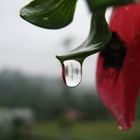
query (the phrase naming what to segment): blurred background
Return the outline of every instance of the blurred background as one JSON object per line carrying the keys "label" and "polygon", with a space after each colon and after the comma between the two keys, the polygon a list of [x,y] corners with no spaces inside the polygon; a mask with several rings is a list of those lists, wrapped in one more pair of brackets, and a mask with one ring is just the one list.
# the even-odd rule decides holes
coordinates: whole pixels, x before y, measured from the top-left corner
{"label": "blurred background", "polygon": [[[98,55],[94,55],[87,58],[83,66],[83,75],[82,82],[77,88],[69,88],[64,85],[61,76],[61,66],[59,62],[55,57],[55,55],[64,53],[80,45],[87,36],[89,31],[90,19],[91,16],[85,4],[84,0],[79,0],[74,20],[69,26],[60,30],[47,30],[32,25],[19,17],[19,12],[21,8],[29,2],[29,0],[19,0],[21,1],[13,0],[2,0],[0,6],[0,33],[1,31],[0,40],[0,140],[95,140],[139,140],[140,138],[139,130],[140,126],[140,122],[138,118],[140,118],[140,109],[137,109],[137,120],[134,127],[127,132],[122,132],[118,130],[115,122],[110,113],[106,110],[98,97],[95,86],[96,60]],[[111,14],[111,7],[106,14],[107,21],[109,22],[110,12]]]}

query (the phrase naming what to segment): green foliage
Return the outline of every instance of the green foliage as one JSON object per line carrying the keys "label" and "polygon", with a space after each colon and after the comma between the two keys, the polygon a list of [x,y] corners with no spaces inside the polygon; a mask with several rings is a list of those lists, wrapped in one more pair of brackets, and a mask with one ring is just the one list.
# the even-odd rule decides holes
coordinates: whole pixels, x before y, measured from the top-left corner
{"label": "green foliage", "polygon": [[[105,121],[107,122],[99,121],[101,122],[96,121],[98,122],[78,122],[75,124],[73,126],[70,131],[70,139],[73,140],[138,140],[140,139],[139,126],[140,128],[140,123],[138,120],[137,123],[135,125],[135,127],[128,131],[124,132],[121,131],[117,129],[115,123],[111,121]],[[61,135],[59,132],[60,132],[59,128],[58,128],[56,123],[51,123],[53,122],[47,123],[41,122],[34,125],[34,132],[39,134],[41,138],[41,135],[44,136],[44,140],[46,135],[46,139],[56,140],[60,139]]]}
{"label": "green foliage", "polygon": [[98,52],[102,50],[106,45],[110,39],[111,37],[111,33],[109,29],[108,25],[105,19],[105,11],[103,8],[102,10],[94,12],[92,16],[91,26],[90,27],[90,31],[88,37],[84,42],[84,43],[75,49],[66,54],[61,56],[57,56],[58,59],[62,62],[66,60],[74,59],[78,61],[83,62],[86,57],[93,54]]}
{"label": "green foliage", "polygon": [[29,4],[21,9],[20,16],[24,19],[31,23],[40,27],[46,28],[49,29],[56,29],[61,28],[66,26],[72,22],[74,13],[77,0],[35,0]]}
{"label": "green foliage", "polygon": [[[91,11],[92,15],[92,19],[90,32],[88,38],[80,46],[66,54],[56,57],[60,60],[61,64],[63,61],[68,60],[74,59],[82,63],[86,57],[93,54],[98,52],[105,48],[107,44],[111,37],[111,33],[110,32],[104,16],[105,16],[105,9],[109,6],[115,5],[113,6],[125,4],[132,2],[131,3],[135,0],[86,0],[89,8]],[[49,29],[57,29],[62,28],[66,26],[72,22],[74,14],[77,1],[78,0],[35,0],[23,8],[22,8],[20,13],[21,17],[31,23],[40,27],[41,27]]]}

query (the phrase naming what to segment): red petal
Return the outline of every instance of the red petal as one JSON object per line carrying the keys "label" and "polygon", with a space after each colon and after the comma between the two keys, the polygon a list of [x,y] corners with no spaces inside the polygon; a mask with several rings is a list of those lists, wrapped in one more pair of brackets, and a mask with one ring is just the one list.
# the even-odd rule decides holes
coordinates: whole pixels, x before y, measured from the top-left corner
{"label": "red petal", "polygon": [[125,115],[127,118],[127,120],[130,125],[130,127],[132,126],[135,118],[135,114],[136,102],[138,95],[139,87],[131,84],[125,84],[124,87],[123,95],[123,99],[125,111]]}
{"label": "red petal", "polygon": [[118,33],[119,35],[125,43],[127,48],[127,52],[123,66],[120,70],[114,69],[116,68],[111,68],[105,69],[103,65],[103,58],[100,54],[99,56],[97,64],[97,88],[99,92],[99,95],[101,99],[105,105],[113,114],[116,118],[120,128],[126,130],[131,127],[135,118],[135,111],[136,101],[138,94],[140,86],[140,61],[139,63],[140,57],[140,4],[129,4],[131,5],[123,6],[114,9],[112,15],[110,25],[111,30],[114,32]]}
{"label": "red petal", "polygon": [[123,89],[122,76],[120,72],[115,69],[111,68],[109,69],[105,69],[103,66],[103,58],[100,54],[98,59],[97,66],[97,89],[99,93],[99,95],[101,99],[105,105],[113,114],[116,118],[119,124],[123,129],[127,129],[127,125],[128,125],[125,118],[125,112],[123,102]]}
{"label": "red petal", "polygon": [[130,44],[130,46],[127,53],[124,65],[124,73],[125,77],[124,78],[125,82],[128,82],[129,83],[140,87],[140,28],[137,32],[137,33],[134,38]]}
{"label": "red petal", "polygon": [[133,39],[136,33],[140,28],[140,4],[128,4],[130,5],[123,6],[117,7],[119,8],[114,8],[111,18],[110,25],[110,27],[113,32],[117,32],[122,39],[126,44],[128,46]]}

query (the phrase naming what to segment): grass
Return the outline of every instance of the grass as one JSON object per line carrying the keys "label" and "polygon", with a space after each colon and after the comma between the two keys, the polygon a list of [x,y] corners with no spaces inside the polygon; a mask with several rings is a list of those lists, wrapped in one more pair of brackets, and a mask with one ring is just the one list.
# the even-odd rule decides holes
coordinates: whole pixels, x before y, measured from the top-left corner
{"label": "grass", "polygon": [[[140,140],[140,121],[135,122],[135,125],[130,130],[126,131],[122,131],[118,130],[116,125],[115,122],[104,122],[98,121],[100,122],[78,122],[74,124],[73,125],[69,131],[69,134],[71,138],[71,140]],[[62,130],[55,122],[47,122],[49,123],[43,122],[39,122],[34,125],[33,130],[36,135],[45,136],[50,138],[50,140],[55,139],[60,139]]]}

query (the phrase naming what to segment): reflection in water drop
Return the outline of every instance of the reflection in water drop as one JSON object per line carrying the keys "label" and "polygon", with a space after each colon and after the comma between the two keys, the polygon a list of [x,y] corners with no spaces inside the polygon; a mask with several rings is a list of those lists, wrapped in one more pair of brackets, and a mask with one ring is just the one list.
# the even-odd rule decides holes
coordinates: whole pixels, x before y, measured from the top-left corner
{"label": "reflection in water drop", "polygon": [[68,87],[74,87],[78,85],[79,85],[80,81],[81,83],[82,75],[82,70],[80,62],[79,62],[75,60],[66,60],[68,61],[64,61],[62,67],[62,76],[65,83]]}

